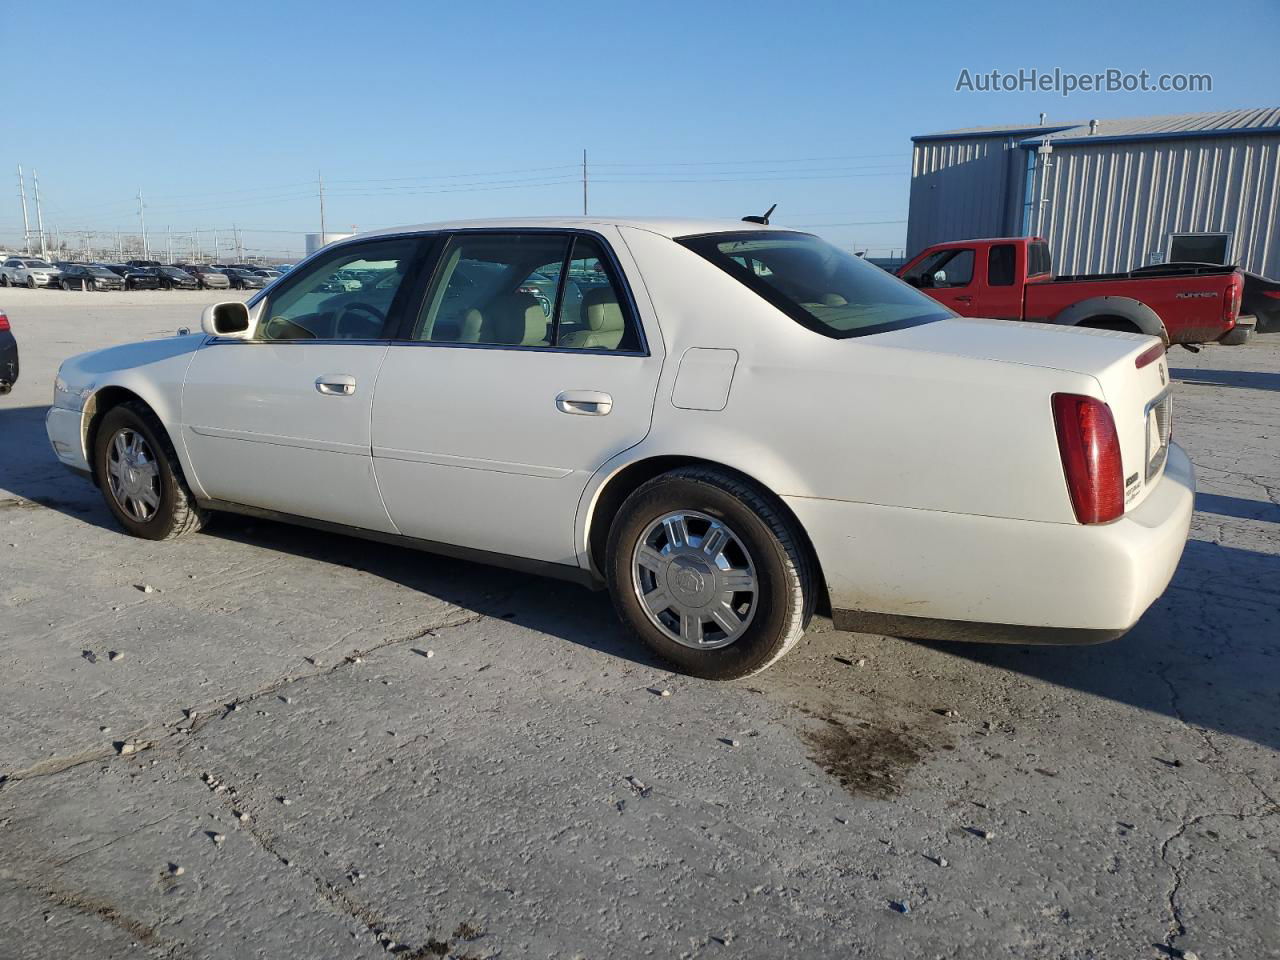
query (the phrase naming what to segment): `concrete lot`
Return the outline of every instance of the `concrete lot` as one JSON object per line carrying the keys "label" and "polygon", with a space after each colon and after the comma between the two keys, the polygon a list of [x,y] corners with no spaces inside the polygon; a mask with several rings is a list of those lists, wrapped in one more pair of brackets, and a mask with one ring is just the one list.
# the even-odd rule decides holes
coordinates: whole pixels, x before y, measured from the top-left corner
{"label": "concrete lot", "polygon": [[92,486],[57,467],[43,433],[56,363],[74,352],[196,325],[203,294],[89,294],[3,290],[0,297],[22,346],[23,379],[0,409],[0,957],[424,957],[1119,958],[1280,956],[1280,337],[1170,356],[1178,384],[1174,434],[1196,461],[1201,487],[1192,538],[1172,587],[1127,638],[1090,649],[937,645],[837,632],[822,623],[774,670],[747,681],[720,685],[674,676],[624,637],[605,598],[573,586],[259,521],[226,518],[182,543],[154,544],[122,536]]}

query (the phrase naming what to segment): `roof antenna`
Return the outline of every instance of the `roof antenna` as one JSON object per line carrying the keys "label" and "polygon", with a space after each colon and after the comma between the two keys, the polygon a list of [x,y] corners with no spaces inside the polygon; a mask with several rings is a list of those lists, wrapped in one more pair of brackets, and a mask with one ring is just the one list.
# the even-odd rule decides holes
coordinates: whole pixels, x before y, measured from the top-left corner
{"label": "roof antenna", "polygon": [[770,216],[776,208],[777,204],[775,203],[761,216],[748,215],[742,218],[742,221],[764,225],[768,225]]}

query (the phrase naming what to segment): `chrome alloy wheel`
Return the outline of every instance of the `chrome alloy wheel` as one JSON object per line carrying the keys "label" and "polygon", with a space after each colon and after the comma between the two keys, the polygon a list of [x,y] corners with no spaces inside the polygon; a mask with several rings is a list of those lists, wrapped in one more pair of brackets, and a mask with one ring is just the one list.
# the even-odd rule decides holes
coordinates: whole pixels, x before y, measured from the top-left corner
{"label": "chrome alloy wheel", "polygon": [[700,512],[680,511],[665,515],[650,523],[636,544],[632,560],[633,587],[648,619],[670,639],[685,646],[702,650],[722,648],[736,641],[748,628],[757,608],[758,585],[753,561],[740,538],[723,522]]}
{"label": "chrome alloy wheel", "polygon": [[153,518],[160,505],[161,483],[159,466],[149,445],[141,434],[128,428],[122,428],[116,432],[108,448],[107,461],[108,481],[113,498],[123,511],[136,521],[145,523]]}

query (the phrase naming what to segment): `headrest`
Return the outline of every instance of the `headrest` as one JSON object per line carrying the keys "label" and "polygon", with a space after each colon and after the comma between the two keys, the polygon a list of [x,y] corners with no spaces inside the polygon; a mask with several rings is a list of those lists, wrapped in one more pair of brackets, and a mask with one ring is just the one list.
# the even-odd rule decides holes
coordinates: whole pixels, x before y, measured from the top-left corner
{"label": "headrest", "polygon": [[494,300],[489,309],[493,322],[492,330],[486,339],[490,342],[517,345],[537,345],[546,342],[548,320],[536,298],[530,294],[513,293],[501,296]]}
{"label": "headrest", "polygon": [[590,291],[583,298],[583,314],[588,328],[593,332],[610,332],[622,330],[624,326],[624,318],[613,289],[609,286],[603,286]]}

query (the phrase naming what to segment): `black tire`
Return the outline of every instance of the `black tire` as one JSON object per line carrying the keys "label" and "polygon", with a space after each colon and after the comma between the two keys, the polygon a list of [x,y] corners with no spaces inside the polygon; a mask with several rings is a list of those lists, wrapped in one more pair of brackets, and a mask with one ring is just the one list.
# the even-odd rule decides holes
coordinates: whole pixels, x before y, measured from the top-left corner
{"label": "black tire", "polygon": [[34,276],[28,276],[27,284],[26,284],[28,288],[33,290],[37,288],[37,284]]}
{"label": "black tire", "polygon": [[11,284],[7,275],[7,274],[0,274],[0,287],[7,287]]}
{"label": "black tire", "polygon": [[[802,535],[781,502],[746,479],[726,470],[709,467],[685,467],[665,473],[641,485],[624,501],[612,525],[608,539],[605,570],[614,604],[622,621],[656,653],[686,673],[707,679],[730,680],[758,673],[773,664],[798,642],[813,612],[816,595],[810,558]],[[632,560],[641,537],[658,518],[681,509],[702,514],[727,526],[738,539],[754,565],[757,588],[754,611],[744,633],[727,645],[714,649],[697,649],[675,641],[653,623],[638,595]]]}
{"label": "black tire", "polygon": [[1243,326],[1238,323],[1232,330],[1219,339],[1219,343],[1230,346],[1239,346],[1249,342],[1256,330],[1254,325]]}
{"label": "black tire", "polygon": [[[93,456],[95,473],[108,508],[125,530],[133,536],[151,540],[170,540],[196,532],[207,522],[208,513],[196,505],[195,499],[185,481],[173,445],[158,418],[146,405],[138,402],[128,402],[112,408],[103,415],[95,437]],[[152,517],[144,521],[134,518],[117,500],[108,478],[108,455],[116,434],[122,430],[133,431],[140,435],[155,454],[160,484],[159,504]]]}

